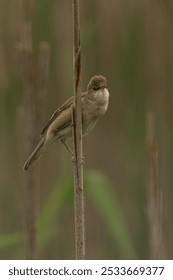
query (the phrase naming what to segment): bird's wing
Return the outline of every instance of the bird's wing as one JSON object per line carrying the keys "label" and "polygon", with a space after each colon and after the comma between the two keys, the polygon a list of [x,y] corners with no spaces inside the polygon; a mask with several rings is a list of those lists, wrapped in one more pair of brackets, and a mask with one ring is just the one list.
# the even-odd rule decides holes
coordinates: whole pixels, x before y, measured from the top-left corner
{"label": "bird's wing", "polygon": [[[73,96],[67,100],[63,105],[56,110],[48,121],[46,125],[44,127],[41,132],[41,135],[44,135],[47,130],[52,123],[57,117],[61,115],[62,112],[70,107],[71,107],[71,106],[74,102],[74,96]],[[81,94],[81,98],[86,96],[87,94],[87,92],[85,92]]]}
{"label": "bird's wing", "polygon": [[68,109],[74,102],[74,96],[73,96],[67,100],[64,104],[55,111],[44,127],[41,132],[41,135],[44,135],[47,130],[52,123],[62,112],[63,111],[66,109]]}

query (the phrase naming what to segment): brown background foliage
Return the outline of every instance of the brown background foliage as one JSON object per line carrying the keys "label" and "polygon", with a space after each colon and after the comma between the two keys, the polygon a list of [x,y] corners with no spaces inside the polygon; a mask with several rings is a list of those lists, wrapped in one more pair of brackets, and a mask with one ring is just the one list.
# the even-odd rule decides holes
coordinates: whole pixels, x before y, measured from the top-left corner
{"label": "brown background foliage", "polygon": [[[146,174],[147,167],[146,152],[146,114],[149,109],[155,113],[156,121],[156,133],[159,151],[159,182],[163,189],[163,204],[164,234],[165,243],[168,259],[172,258],[173,241],[172,237],[173,229],[172,223],[173,215],[173,171],[173,135],[172,131],[173,111],[173,23],[172,19],[173,11],[173,2],[169,0],[130,0],[99,0],[87,1],[81,0],[82,77],[84,91],[91,76],[95,74],[101,74],[107,77],[110,94],[110,104],[108,112],[98,124],[92,133],[84,139],[85,166],[84,171],[98,172],[108,179],[110,186],[111,196],[116,200],[126,234],[132,244],[136,259],[149,258],[146,183],[147,179]],[[22,130],[27,128],[20,128],[17,112],[22,105],[23,95],[20,68],[16,47],[21,38],[22,23],[22,0],[0,0],[0,154],[0,259],[25,258],[23,237],[23,208],[22,198],[24,174],[22,168],[25,159],[22,152],[23,146]],[[72,166],[68,153],[58,142],[41,160],[41,185],[38,196],[38,213],[49,227],[49,236],[44,238],[46,246],[40,245],[40,258],[47,259],[74,259],[74,226],[73,207]],[[34,69],[38,68],[37,61],[40,41],[49,41],[51,48],[51,52],[48,89],[45,118],[39,122],[43,125],[57,107],[73,94],[72,76],[72,10],[71,1],[58,1],[38,0],[31,1],[32,7],[31,15],[33,32],[33,53]],[[97,195],[93,197],[92,190],[96,185],[87,188],[85,194],[87,259],[106,259],[135,258],[131,250],[122,250],[104,217],[105,209],[97,207]],[[57,196],[57,208],[52,205],[50,198],[54,192],[58,194],[59,186],[68,190],[61,200]],[[54,218],[49,226],[50,217],[43,213],[50,213]],[[112,223],[119,224],[112,212]]]}

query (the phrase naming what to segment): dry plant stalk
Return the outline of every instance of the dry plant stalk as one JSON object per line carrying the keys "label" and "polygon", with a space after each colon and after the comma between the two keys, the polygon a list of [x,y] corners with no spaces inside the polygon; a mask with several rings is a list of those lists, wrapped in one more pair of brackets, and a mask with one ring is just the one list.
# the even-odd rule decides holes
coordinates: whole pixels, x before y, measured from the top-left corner
{"label": "dry plant stalk", "polygon": [[[40,123],[43,118],[45,110],[45,103],[47,86],[50,52],[50,47],[48,43],[44,42],[40,43],[40,48],[38,68],[38,73],[37,90],[36,89],[36,85],[34,80],[32,58],[33,58],[32,43],[32,32],[30,14],[30,6],[31,2],[28,0],[22,0],[22,8],[23,18],[21,42],[18,46],[18,49],[21,67],[24,94],[23,103],[23,128],[24,148],[23,146],[24,154],[25,159],[35,147],[35,141],[36,135],[40,127]],[[38,186],[40,183],[40,170],[38,167],[37,169],[33,169],[29,172],[25,173],[24,179],[25,183],[25,196],[24,207],[23,212],[25,212],[26,218],[26,230],[25,228],[27,242],[26,246],[27,250],[27,259],[38,259],[37,225],[37,216],[38,200],[37,198]],[[35,115],[33,108],[33,101],[35,101]],[[33,93],[37,91],[37,96],[34,97]]]}
{"label": "dry plant stalk", "polygon": [[[31,62],[32,54],[32,37],[30,15],[30,5],[29,1],[23,0],[23,22],[22,35],[21,42],[18,47],[19,54],[21,66],[21,71],[23,83],[24,97],[23,102],[23,106],[24,114],[23,119],[24,147],[24,156],[26,157],[32,150],[34,146],[34,118],[32,101],[34,88],[32,77],[32,60]],[[35,173],[32,169],[30,173],[25,174],[25,207],[24,211],[26,212],[26,221],[27,243],[27,259],[36,259],[38,254],[37,237],[37,228],[36,224],[37,220],[37,212],[36,206],[37,204],[36,199],[37,195],[36,194]]]}
{"label": "dry plant stalk", "polygon": [[162,211],[162,191],[159,185],[158,174],[158,150],[157,143],[155,137],[155,122],[153,113],[149,112],[147,115],[147,152],[148,160],[147,191],[148,203],[147,207],[148,213],[149,231],[150,253],[150,259],[164,259],[165,255],[163,235],[162,224],[163,224]]}
{"label": "dry plant stalk", "polygon": [[84,259],[85,253],[85,249],[84,226],[84,208],[83,185],[83,166],[82,137],[82,133],[81,110],[81,57],[80,34],[79,9],[79,0],[72,0],[73,12],[73,42],[74,46],[73,51],[73,66],[74,86],[75,106],[72,110],[72,133],[73,137],[74,157],[74,193],[75,215],[75,235],[76,259],[80,260]]}
{"label": "dry plant stalk", "polygon": [[[22,73],[23,84],[24,94],[24,106],[23,104],[24,112],[23,120],[24,128],[23,126],[24,140],[24,150],[25,158],[30,152],[34,146],[34,129],[33,125],[34,123],[32,105],[32,99],[33,87],[31,79],[31,63],[30,59],[31,53],[25,44],[21,44],[19,51]],[[37,254],[36,221],[36,202],[35,177],[34,170],[30,170],[32,171],[26,174],[25,175],[25,189],[26,191],[25,196],[25,200],[27,227],[27,258],[30,259],[36,259]]]}
{"label": "dry plant stalk", "polygon": [[39,48],[38,70],[38,81],[37,92],[36,111],[36,130],[38,133],[40,132],[42,123],[45,116],[44,115],[46,107],[47,83],[48,84],[49,65],[50,59],[50,44],[46,42],[41,42]]}
{"label": "dry plant stalk", "polygon": [[20,190],[19,188],[20,194],[20,199],[19,203],[20,209],[21,219],[23,234],[24,232],[23,237],[22,235],[25,251],[27,248],[27,244],[26,235],[27,237],[26,228],[26,219],[24,210],[25,208],[25,189],[23,188],[24,174],[22,168],[21,170],[22,163],[23,165],[24,156],[23,145],[21,145],[21,142],[24,143],[23,127],[23,117],[24,115],[23,106],[19,106],[17,109],[16,124],[16,128],[17,128],[16,132],[17,137],[16,138],[17,146],[18,164],[18,179]]}

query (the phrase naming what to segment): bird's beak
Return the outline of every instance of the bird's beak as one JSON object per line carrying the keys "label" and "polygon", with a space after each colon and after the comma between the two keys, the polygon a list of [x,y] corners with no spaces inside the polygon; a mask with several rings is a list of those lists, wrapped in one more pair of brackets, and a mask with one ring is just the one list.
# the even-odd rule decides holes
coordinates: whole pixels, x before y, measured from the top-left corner
{"label": "bird's beak", "polygon": [[100,86],[102,89],[107,88],[107,84],[103,84]]}

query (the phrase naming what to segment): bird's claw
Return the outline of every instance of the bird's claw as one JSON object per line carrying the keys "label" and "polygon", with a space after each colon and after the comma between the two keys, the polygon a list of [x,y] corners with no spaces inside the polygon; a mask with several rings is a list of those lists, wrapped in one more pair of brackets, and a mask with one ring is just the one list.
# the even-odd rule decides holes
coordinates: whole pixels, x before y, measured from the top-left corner
{"label": "bird's claw", "polygon": [[[81,165],[84,165],[85,161],[85,157],[82,156],[81,161]],[[72,157],[71,161],[76,163],[77,161],[77,160],[73,154]]]}

